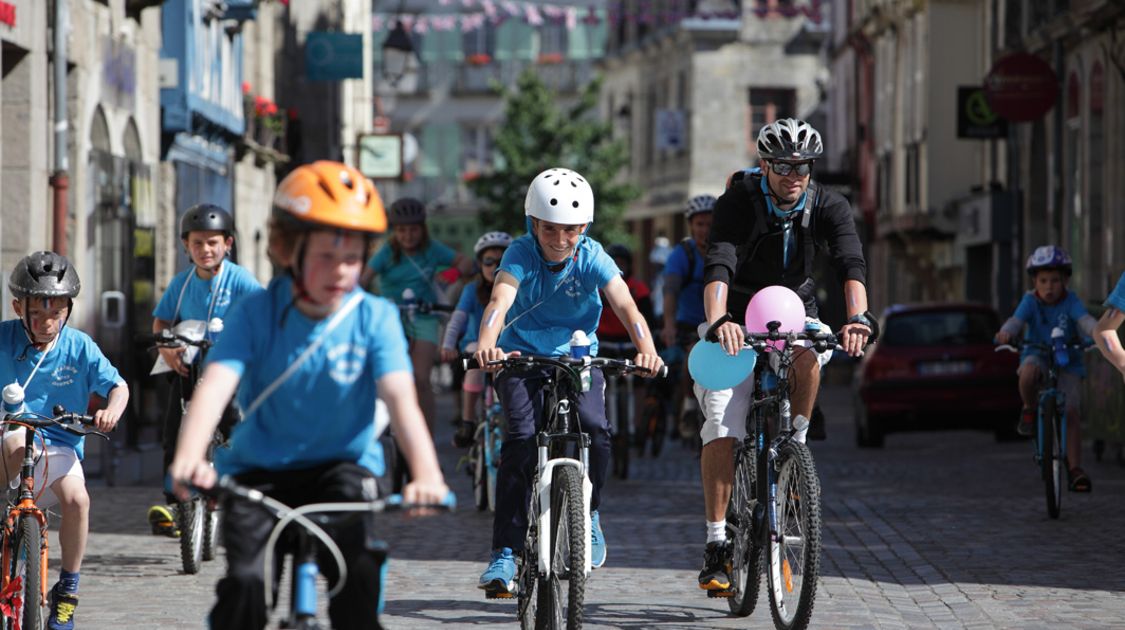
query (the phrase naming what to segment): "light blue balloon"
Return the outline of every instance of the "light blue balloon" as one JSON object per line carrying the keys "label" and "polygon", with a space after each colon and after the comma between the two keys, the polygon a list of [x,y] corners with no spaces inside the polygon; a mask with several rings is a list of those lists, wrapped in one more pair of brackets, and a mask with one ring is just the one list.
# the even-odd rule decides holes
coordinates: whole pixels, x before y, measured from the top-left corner
{"label": "light blue balloon", "polygon": [[734,387],[751,375],[756,364],[757,352],[746,348],[735,356],[728,355],[719,343],[700,341],[693,348],[689,356],[689,372],[696,383],[708,390],[722,390]]}

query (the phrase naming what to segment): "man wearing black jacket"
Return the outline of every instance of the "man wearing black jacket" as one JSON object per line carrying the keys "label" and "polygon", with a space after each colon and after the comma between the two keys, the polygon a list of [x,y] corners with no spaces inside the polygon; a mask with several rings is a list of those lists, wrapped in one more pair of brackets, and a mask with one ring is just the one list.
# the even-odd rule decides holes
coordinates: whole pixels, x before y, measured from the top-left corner
{"label": "man wearing black jacket", "polygon": [[[874,317],[869,314],[865,284],[866,267],[850,204],[841,195],[811,183],[811,166],[822,153],[821,135],[804,121],[788,118],[765,125],[758,135],[759,168],[735,173],[715,205],[709,250],[706,258],[704,302],[707,324],[713,323],[729,311],[734,318],[717,329],[720,344],[732,356],[742,349],[744,312],[755,292],[770,285],[783,285],[795,291],[804,303],[808,323],[819,325],[812,268],[817,251],[826,250],[844,288],[848,321],[842,329],[841,343],[850,355],[859,356],[875,329]],[[699,576],[700,589],[723,591],[730,589],[725,516],[733,485],[733,446],[745,436],[745,422],[753,387],[753,374],[732,389],[718,391],[706,390],[696,385],[695,392],[705,416],[701,462],[708,530],[704,567]],[[792,414],[811,418],[819,383],[821,365],[832,353],[800,352],[790,373]],[[804,442],[803,430],[796,438]]]}

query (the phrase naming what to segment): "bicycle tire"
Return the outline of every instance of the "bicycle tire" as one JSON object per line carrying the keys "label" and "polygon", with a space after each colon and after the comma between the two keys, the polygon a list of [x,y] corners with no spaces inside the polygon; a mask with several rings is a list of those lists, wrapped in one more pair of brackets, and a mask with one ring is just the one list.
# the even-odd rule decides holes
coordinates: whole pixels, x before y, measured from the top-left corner
{"label": "bicycle tire", "polygon": [[520,622],[521,630],[537,630],[538,603],[539,594],[536,585],[538,578],[537,558],[538,546],[537,526],[530,524],[526,538],[524,548],[520,553],[517,568],[517,615]]}
{"label": "bicycle tire", "polygon": [[[808,627],[814,606],[820,565],[821,543],[821,519],[820,486],[811,452],[806,445],[790,441],[782,446],[777,461],[777,487],[775,495],[777,503],[778,540],[767,543],[770,604],[771,614],[776,628],[780,630],[802,630]],[[790,607],[787,593],[797,592],[796,604]],[[800,548],[791,563],[790,551],[799,544]],[[800,584],[794,589],[798,569]]]}
{"label": "bicycle tire", "polygon": [[755,609],[760,590],[763,552],[760,539],[754,531],[753,518],[754,501],[752,496],[757,476],[756,452],[751,448],[743,445],[736,453],[735,474],[731,497],[727,512],[728,531],[733,534],[731,538],[730,588],[733,594],[727,601],[731,614],[741,617],[749,616]]}
{"label": "bicycle tire", "polygon": [[667,423],[667,416],[663,404],[657,401],[652,404],[651,437],[651,451],[652,457],[656,458],[661,454],[665,439],[668,432]]}
{"label": "bicycle tire", "polygon": [[1058,432],[1058,412],[1055,399],[1049,396],[1044,399],[1041,414],[1041,456],[1040,461],[1042,478],[1044,482],[1047,512],[1050,518],[1057,519],[1061,511],[1062,481],[1064,459],[1060,457],[1061,443]]}
{"label": "bicycle tire", "polygon": [[[555,467],[552,488],[551,547],[552,553],[552,573],[541,578],[540,591],[540,612],[545,598],[551,600],[544,620],[548,625],[542,626],[546,630],[578,630],[582,628],[584,619],[583,609],[586,577],[585,568],[585,547],[587,539],[581,477],[574,468],[567,466]],[[563,606],[561,580],[565,576],[567,583],[566,607]],[[559,571],[565,567],[565,574]]]}
{"label": "bicycle tire", "polygon": [[219,518],[218,508],[215,504],[213,500],[204,500],[205,507],[204,511],[202,547],[201,557],[203,561],[211,561],[215,558],[218,548]]}
{"label": "bicycle tire", "polygon": [[487,509],[489,504],[486,456],[484,452],[486,448],[485,444],[487,429],[483,426],[478,429],[477,438],[470,448],[469,459],[472,464],[474,504],[478,511],[483,511]]}
{"label": "bicycle tire", "polygon": [[202,562],[204,530],[204,507],[201,498],[195,497],[190,500],[178,503],[177,518],[180,534],[179,538],[182,562],[184,573],[191,575],[199,572]]}
{"label": "bicycle tire", "polygon": [[491,428],[491,437],[487,446],[488,454],[486,461],[487,478],[486,478],[488,498],[488,508],[490,512],[495,512],[497,501],[497,481],[499,466],[502,441],[502,431],[499,426]]}
{"label": "bicycle tire", "polygon": [[[10,555],[10,565],[7,569],[9,579],[13,580],[18,578],[22,580],[22,609],[19,614],[21,621],[19,627],[23,629],[38,629],[43,627],[43,610],[44,606],[42,576],[40,555],[43,535],[39,521],[32,515],[20,516],[11,547],[8,551]],[[4,618],[4,629],[15,627],[8,618]]]}

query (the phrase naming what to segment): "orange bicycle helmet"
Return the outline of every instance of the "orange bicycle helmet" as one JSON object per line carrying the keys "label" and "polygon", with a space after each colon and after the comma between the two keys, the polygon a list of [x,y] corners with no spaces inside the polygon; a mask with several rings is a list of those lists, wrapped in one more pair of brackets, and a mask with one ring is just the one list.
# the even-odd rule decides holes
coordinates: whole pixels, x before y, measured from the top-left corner
{"label": "orange bicycle helmet", "polygon": [[276,210],[282,216],[313,227],[318,226],[369,233],[381,233],[387,230],[387,215],[376,187],[356,169],[343,163],[322,160],[297,167],[279,183],[273,202]]}

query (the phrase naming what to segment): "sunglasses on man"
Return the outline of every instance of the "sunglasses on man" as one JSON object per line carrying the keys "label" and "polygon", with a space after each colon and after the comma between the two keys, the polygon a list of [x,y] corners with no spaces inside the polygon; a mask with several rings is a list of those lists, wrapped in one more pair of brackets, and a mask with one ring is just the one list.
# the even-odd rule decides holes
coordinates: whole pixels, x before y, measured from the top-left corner
{"label": "sunglasses on man", "polygon": [[808,176],[811,172],[812,162],[805,162],[795,163],[780,161],[769,161],[769,168],[776,174],[783,177],[788,176],[795,171],[797,176],[803,177]]}

